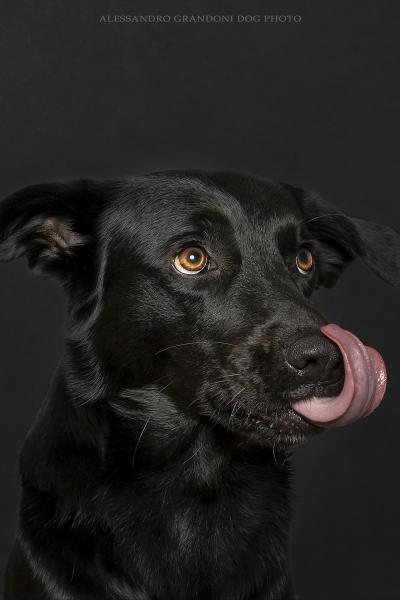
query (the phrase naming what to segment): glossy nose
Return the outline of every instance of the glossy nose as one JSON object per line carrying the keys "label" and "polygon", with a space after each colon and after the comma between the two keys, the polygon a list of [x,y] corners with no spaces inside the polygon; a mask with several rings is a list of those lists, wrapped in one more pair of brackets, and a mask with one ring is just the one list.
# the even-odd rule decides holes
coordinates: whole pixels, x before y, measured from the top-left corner
{"label": "glossy nose", "polygon": [[331,341],[321,334],[315,334],[297,339],[286,351],[286,360],[289,366],[294,369],[303,383],[319,382],[324,383],[335,383],[342,377],[344,372],[342,355],[338,347]]}

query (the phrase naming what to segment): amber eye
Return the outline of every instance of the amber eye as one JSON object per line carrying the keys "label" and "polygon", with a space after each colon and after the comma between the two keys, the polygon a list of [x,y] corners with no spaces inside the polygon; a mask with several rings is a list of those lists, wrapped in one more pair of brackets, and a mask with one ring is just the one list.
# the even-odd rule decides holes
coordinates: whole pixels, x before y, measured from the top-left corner
{"label": "amber eye", "polygon": [[314,261],[312,253],[306,248],[301,248],[298,253],[296,257],[296,264],[299,272],[305,275],[310,273],[313,269]]}
{"label": "amber eye", "polygon": [[181,273],[193,275],[199,273],[205,269],[208,263],[208,256],[204,249],[197,247],[189,247],[180,252],[174,259],[174,267]]}

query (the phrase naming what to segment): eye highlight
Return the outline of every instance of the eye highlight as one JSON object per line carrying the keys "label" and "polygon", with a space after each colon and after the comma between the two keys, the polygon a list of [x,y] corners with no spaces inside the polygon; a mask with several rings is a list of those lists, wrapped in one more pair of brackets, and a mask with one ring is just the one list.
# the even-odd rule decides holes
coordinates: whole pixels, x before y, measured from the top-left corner
{"label": "eye highlight", "polygon": [[301,248],[298,252],[296,258],[296,265],[298,270],[301,274],[305,275],[309,274],[312,270],[314,265],[314,259],[311,251],[305,248]]}
{"label": "eye highlight", "polygon": [[208,256],[205,250],[200,247],[188,247],[175,256],[173,264],[177,271],[184,274],[194,275],[203,271],[208,265]]}

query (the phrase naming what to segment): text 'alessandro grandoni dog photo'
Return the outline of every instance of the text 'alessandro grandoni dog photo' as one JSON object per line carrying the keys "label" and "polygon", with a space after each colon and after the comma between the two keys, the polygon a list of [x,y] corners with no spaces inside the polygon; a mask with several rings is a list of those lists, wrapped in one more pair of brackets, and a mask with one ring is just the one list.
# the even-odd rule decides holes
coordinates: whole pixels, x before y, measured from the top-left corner
{"label": "text 'alessandro grandoni dog photo'", "polygon": [[387,379],[385,363],[378,351],[364,344],[355,334],[330,321],[313,301],[314,290],[333,287],[347,265],[359,258],[376,275],[394,287],[400,287],[400,236],[393,228],[354,217],[296,185],[238,172],[181,170],[160,172],[116,180],[82,180],[31,185],[9,196],[0,203],[0,261],[25,256],[33,273],[56,280],[65,291],[68,306],[65,333],[65,350],[46,399],[24,443],[20,459],[21,495],[18,524],[5,578],[4,600],[294,600],[296,596],[290,572],[289,549],[292,448],[329,429],[346,426],[371,414],[383,400]]}

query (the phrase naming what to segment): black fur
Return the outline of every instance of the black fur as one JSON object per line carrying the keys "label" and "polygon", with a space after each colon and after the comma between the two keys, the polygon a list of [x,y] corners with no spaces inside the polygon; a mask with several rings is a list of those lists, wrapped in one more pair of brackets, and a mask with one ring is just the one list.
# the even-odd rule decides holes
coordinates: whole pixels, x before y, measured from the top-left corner
{"label": "black fur", "polygon": [[[26,441],[20,460],[22,496],[17,534],[6,577],[4,600],[293,600],[287,553],[290,510],[289,447],[320,431],[293,412],[291,401],[312,395],[334,395],[342,385],[342,370],[330,381],[316,379],[300,385],[285,361],[285,351],[293,341],[306,334],[318,335],[325,320],[309,300],[318,286],[331,286],[348,263],[359,255],[372,270],[394,285],[400,285],[400,237],[392,229],[348,217],[316,197],[291,186],[247,175],[195,172],[160,173],[118,181],[61,183],[30,186],[4,200],[0,207],[0,259],[9,260],[24,254],[35,272],[59,279],[69,297],[65,352],[46,401]],[[187,245],[201,246],[208,252],[210,269],[197,275],[182,275],[173,267],[174,256]],[[310,275],[299,274],[295,260],[300,245],[311,249],[317,265]]]}

